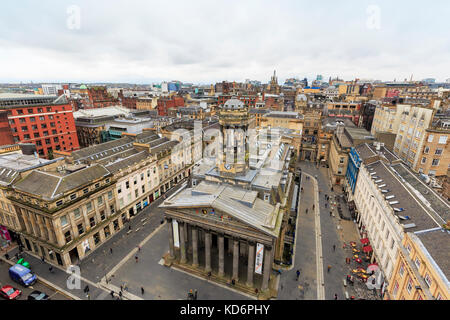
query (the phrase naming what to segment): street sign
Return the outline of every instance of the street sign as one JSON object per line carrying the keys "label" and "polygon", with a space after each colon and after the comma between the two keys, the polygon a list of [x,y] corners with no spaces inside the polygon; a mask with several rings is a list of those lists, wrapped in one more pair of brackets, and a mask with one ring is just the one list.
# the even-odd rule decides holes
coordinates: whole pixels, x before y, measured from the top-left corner
{"label": "street sign", "polygon": [[255,273],[262,274],[263,257],[264,249],[264,245],[257,243],[256,251],[255,266]]}

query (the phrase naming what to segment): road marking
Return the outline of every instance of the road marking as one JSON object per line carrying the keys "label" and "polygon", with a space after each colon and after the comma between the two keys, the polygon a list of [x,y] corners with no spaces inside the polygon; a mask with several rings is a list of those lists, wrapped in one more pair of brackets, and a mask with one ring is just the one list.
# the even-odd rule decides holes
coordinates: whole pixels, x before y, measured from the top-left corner
{"label": "road marking", "polygon": [[315,223],[316,245],[316,257],[317,279],[317,300],[325,300],[324,280],[323,269],[322,245],[321,238],[320,213],[318,187],[316,178],[313,180],[311,175],[307,174],[313,182],[314,188],[314,196],[315,208]]}

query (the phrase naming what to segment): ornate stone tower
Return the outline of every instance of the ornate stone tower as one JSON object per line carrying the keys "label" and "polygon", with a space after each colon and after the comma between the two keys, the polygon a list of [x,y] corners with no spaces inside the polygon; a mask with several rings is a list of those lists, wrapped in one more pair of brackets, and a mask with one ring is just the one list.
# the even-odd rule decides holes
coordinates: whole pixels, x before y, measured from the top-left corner
{"label": "ornate stone tower", "polygon": [[248,138],[249,114],[248,106],[238,99],[233,98],[226,101],[225,103],[219,111],[219,120],[220,128],[223,139],[220,143],[219,148],[220,152],[217,158],[217,167],[221,176],[228,177],[240,176],[245,175],[249,167],[249,148],[247,140]]}

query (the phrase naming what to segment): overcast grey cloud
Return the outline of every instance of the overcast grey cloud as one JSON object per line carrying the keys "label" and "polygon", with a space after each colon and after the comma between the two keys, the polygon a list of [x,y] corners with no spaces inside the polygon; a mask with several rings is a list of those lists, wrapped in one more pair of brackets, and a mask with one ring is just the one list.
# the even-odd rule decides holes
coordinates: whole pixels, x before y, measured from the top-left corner
{"label": "overcast grey cloud", "polygon": [[[65,1],[27,1],[3,3],[0,12],[0,82],[29,81],[131,82],[140,83],[177,79],[185,82],[206,83],[223,80],[243,81],[248,78],[266,82],[275,68],[281,80],[290,77],[339,76],[348,80],[357,77],[386,80],[410,78],[421,79],[432,76],[442,81],[450,77],[450,40],[448,36],[450,5],[447,0],[437,0],[426,3],[422,1],[387,1],[381,0],[339,1],[264,1],[260,0],[246,1],[147,1],[143,0],[113,1],[98,0],[92,1]],[[70,15],[67,11],[72,5],[80,9],[80,29],[71,29],[66,26]],[[368,6],[379,8],[379,28],[368,28]]]}

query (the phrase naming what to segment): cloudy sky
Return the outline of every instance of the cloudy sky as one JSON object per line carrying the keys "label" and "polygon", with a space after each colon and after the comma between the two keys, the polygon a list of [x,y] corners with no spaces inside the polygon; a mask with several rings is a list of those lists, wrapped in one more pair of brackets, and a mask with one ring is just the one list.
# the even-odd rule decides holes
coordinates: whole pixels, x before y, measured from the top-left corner
{"label": "cloudy sky", "polygon": [[100,0],[79,1],[75,0],[23,0],[19,1],[2,1],[0,12],[0,82],[115,82],[148,83],[164,80],[179,80],[184,82],[207,83],[224,80],[242,81],[249,79],[267,82],[275,68],[280,82],[289,77],[310,78],[321,73],[325,78],[339,76],[347,80],[357,78],[386,80],[421,79],[431,77],[441,81],[450,78],[450,2],[446,0],[417,1],[413,0],[386,1],[382,0],[309,1],[221,0],[198,1]]}

